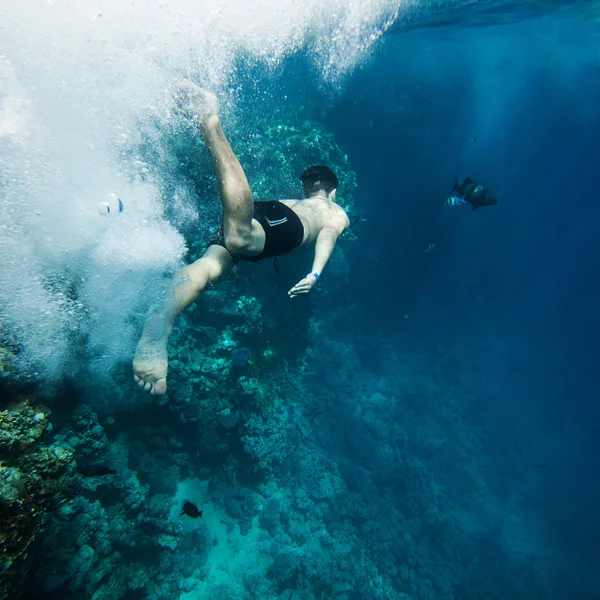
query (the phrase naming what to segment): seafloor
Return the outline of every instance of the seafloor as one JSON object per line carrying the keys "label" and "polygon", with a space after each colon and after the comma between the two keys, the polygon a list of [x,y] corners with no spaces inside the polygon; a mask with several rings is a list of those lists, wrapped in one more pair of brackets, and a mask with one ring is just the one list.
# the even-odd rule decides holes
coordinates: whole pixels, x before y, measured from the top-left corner
{"label": "seafloor", "polygon": [[[339,332],[342,313],[288,323],[285,312],[267,318],[259,299],[224,290],[207,294],[176,333],[171,355],[171,386],[167,398],[141,403],[138,390],[129,382],[90,393],[89,402],[48,416],[54,428],[42,438],[44,447],[70,459],[73,452],[79,464],[109,466],[116,474],[94,477],[80,477],[74,469],[56,505],[50,508],[42,529],[19,569],[28,568],[32,576],[24,590],[32,597],[63,598],[396,598],[419,600],[441,598],[552,598],[541,533],[523,512],[518,499],[495,490],[489,475],[488,431],[475,425],[469,411],[477,409],[479,394],[495,394],[491,375],[478,368],[461,368],[460,349],[441,339],[428,348],[404,352],[387,339],[345,339]],[[22,499],[29,493],[30,480],[7,463],[1,468],[13,471],[2,487],[4,503],[7,489],[19,490],[14,477],[23,479]],[[195,502],[203,511],[201,520],[179,515],[184,500]],[[76,401],[71,388],[59,402]]]}

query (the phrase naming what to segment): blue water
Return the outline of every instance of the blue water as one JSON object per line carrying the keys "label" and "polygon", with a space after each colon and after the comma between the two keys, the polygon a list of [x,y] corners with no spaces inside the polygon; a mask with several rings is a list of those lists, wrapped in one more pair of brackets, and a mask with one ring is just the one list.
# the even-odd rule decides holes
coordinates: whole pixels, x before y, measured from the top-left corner
{"label": "blue water", "polygon": [[[224,121],[254,187],[273,197],[288,197],[299,189],[277,180],[277,164],[311,163],[319,153],[298,135],[288,151],[271,146],[282,137],[255,138],[271,121],[299,127],[305,118],[333,137],[339,169],[354,171],[358,187],[337,192],[366,220],[338,242],[335,254],[311,296],[290,302],[285,293],[310,266],[310,255],[282,257],[276,274],[270,261],[242,267],[236,277],[203,295],[179,321],[172,340],[169,394],[164,402],[144,395],[134,386],[126,361],[117,365],[101,388],[89,386],[85,364],[96,352],[79,340],[79,366],[45,397],[39,381],[32,389],[55,411],[54,435],[74,449],[78,460],[115,467],[117,475],[78,480],[48,517],[28,556],[29,579],[23,593],[30,598],[201,599],[597,600],[600,596],[600,449],[598,440],[597,363],[600,353],[600,201],[600,52],[600,26],[589,3],[492,3],[414,10],[412,20],[393,26],[336,92],[319,83],[311,57],[299,52],[271,71],[241,56]],[[177,219],[169,203],[164,214],[182,231],[194,258],[218,220],[215,188],[206,154],[188,165],[189,131],[160,141],[177,161],[160,160],[145,141],[138,150],[163,178],[162,191],[181,184],[197,193],[205,220],[196,228]],[[478,209],[442,206],[456,179],[470,177],[497,193],[499,205]],[[201,520],[178,515],[186,499],[205,511]],[[140,308],[129,319],[139,331],[145,312]],[[439,246],[434,254],[422,251],[428,242]]]}

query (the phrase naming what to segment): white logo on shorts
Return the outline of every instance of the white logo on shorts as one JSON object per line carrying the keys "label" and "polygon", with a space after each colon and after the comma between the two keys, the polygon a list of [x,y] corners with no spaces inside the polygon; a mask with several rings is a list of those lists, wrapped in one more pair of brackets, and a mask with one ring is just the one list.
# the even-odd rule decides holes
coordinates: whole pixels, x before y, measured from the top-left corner
{"label": "white logo on shorts", "polygon": [[273,220],[273,221],[265,217],[265,219],[269,225],[271,227],[283,224],[283,223],[287,222],[287,217],[281,218],[283,219]]}

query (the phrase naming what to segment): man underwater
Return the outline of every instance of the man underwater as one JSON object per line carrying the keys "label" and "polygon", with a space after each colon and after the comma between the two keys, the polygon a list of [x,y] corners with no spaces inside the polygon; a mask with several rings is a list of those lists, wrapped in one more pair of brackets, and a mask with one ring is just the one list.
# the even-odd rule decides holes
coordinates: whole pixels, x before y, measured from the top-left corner
{"label": "man underwater", "polygon": [[217,237],[210,241],[204,255],[192,264],[187,266],[174,278],[165,304],[161,310],[148,318],[133,360],[134,377],[140,386],[154,395],[163,395],[167,389],[168,354],[167,343],[177,316],[193,302],[209,283],[214,284],[240,260],[253,262],[291,252],[299,248],[315,245],[315,252],[311,271],[287,292],[290,298],[309,293],[319,278],[334,249],[337,239],[351,225],[347,214],[335,201],[338,179],[329,168],[322,166],[311,166],[302,173],[303,199],[260,202],[254,201],[246,176],[221,127],[217,99],[214,95],[199,88],[190,81],[183,81],[178,85],[179,103],[186,116],[196,123],[203,136],[211,157],[217,180],[223,212],[222,228]]}
{"label": "man underwater", "polygon": [[458,206],[464,204],[471,204],[473,211],[482,206],[490,206],[498,204],[498,198],[492,191],[478,184],[470,178],[465,178],[462,184],[458,185],[458,179],[455,177],[455,183],[450,196],[444,202],[445,205],[452,207]]}

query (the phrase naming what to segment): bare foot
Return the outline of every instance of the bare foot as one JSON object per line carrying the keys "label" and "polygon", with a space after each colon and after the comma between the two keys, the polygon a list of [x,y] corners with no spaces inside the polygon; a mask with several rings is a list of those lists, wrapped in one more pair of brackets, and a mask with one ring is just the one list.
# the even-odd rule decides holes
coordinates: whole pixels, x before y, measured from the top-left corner
{"label": "bare foot", "polygon": [[219,104],[216,96],[212,93],[199,87],[189,80],[183,80],[176,85],[175,95],[176,101],[178,106],[189,119],[196,120],[207,121],[212,117],[218,117]]}
{"label": "bare foot", "polygon": [[144,332],[137,346],[133,362],[134,378],[140,386],[153,395],[162,395],[166,393],[167,387],[168,355],[167,348],[168,334],[164,333],[165,326],[155,322],[149,321],[144,328]]}

